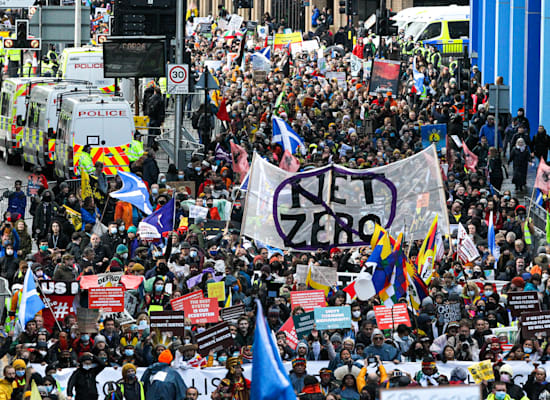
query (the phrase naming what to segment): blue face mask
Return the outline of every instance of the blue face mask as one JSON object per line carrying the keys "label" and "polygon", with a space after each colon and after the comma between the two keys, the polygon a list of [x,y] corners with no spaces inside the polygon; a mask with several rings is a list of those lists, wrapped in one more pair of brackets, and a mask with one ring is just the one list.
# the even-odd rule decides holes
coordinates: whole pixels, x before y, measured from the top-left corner
{"label": "blue face mask", "polygon": [[26,370],[17,370],[16,373],[17,376],[20,377],[21,377],[25,376],[26,372]]}
{"label": "blue face mask", "polygon": [[154,194],[158,194],[158,189],[154,188],[152,190],[151,188],[151,193]]}
{"label": "blue face mask", "polygon": [[234,291],[238,291],[239,290],[239,286],[238,285],[234,285],[233,288]]}
{"label": "blue face mask", "polygon": [[195,167],[195,171],[198,172],[202,171],[201,170],[201,167]]}
{"label": "blue face mask", "polygon": [[190,257],[194,258],[195,257],[197,256],[197,252],[195,251],[191,251],[190,253]]}
{"label": "blue face mask", "polygon": [[486,290],[485,293],[486,296],[488,297],[492,295],[493,293],[493,291],[491,290]]}
{"label": "blue face mask", "polygon": [[527,347],[523,347],[523,349],[524,353],[529,354],[533,353],[532,352],[532,348]]}
{"label": "blue face mask", "polygon": [[227,358],[227,356],[220,356],[218,359],[219,362],[222,363],[226,362]]}
{"label": "blue face mask", "polygon": [[495,394],[495,399],[500,400],[501,400],[505,399],[506,395],[506,392],[504,391],[497,391]]}
{"label": "blue face mask", "polygon": [[86,342],[88,342],[90,340],[90,336],[88,335],[82,335],[81,337],[81,341]]}
{"label": "blue face mask", "polygon": [[184,175],[178,175],[178,179],[184,179]]}
{"label": "blue face mask", "polygon": [[166,183],[166,179],[161,179],[160,182],[162,183]]}
{"label": "blue face mask", "polygon": [[47,392],[47,393],[51,393],[53,391],[53,387],[54,386],[48,385],[46,386],[45,387],[45,388]]}
{"label": "blue face mask", "polygon": [[210,255],[215,256],[217,255],[217,250],[210,250],[209,253]]}
{"label": "blue face mask", "polygon": [[160,292],[162,292],[164,287],[162,286],[164,285],[155,285],[155,291]]}
{"label": "blue face mask", "polygon": [[134,350],[132,349],[125,349],[124,352],[126,356],[133,356],[134,354]]}

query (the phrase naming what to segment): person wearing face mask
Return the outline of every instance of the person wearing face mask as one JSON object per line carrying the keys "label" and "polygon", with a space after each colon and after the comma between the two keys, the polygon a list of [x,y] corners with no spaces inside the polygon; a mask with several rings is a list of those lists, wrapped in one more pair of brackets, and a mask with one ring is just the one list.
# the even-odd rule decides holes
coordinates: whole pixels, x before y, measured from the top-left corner
{"label": "person wearing face mask", "polygon": [[128,256],[129,254],[127,246],[123,244],[119,244],[116,248],[116,254],[112,259],[106,271],[109,272],[119,272],[123,271],[128,262]]}
{"label": "person wearing face mask", "polygon": [[107,258],[112,258],[114,255],[114,250],[116,250],[118,245],[123,243],[123,239],[119,233],[118,226],[116,222],[110,222],[108,225],[108,232],[101,236],[101,244],[106,250]]}
{"label": "person wearing face mask", "polygon": [[33,237],[41,236],[47,234],[47,231],[54,219],[57,213],[59,206],[54,202],[52,192],[49,190],[45,190],[42,196],[42,201],[38,204],[34,213],[33,223],[32,227]]}
{"label": "person wearing face mask", "polygon": [[122,351],[122,355],[118,362],[119,365],[123,365],[129,363],[134,364],[140,366],[146,366],[148,365],[142,358],[139,354],[134,345],[129,344],[123,347],[125,348]]}
{"label": "person wearing face mask", "polygon": [[79,366],[72,374],[69,379],[67,386],[67,400],[92,400],[96,400],[100,397],[97,391],[96,378],[97,376],[105,367],[102,361],[90,353],[84,353],[79,360]]}
{"label": "person wearing face mask", "polygon": [[145,298],[145,302],[148,310],[158,311],[162,311],[170,301],[170,297],[164,290],[165,283],[162,277],[158,277],[160,278],[155,279],[152,290],[151,294],[146,294]]}
{"label": "person wearing face mask", "polygon": [[118,386],[117,391],[121,394],[121,399],[128,400],[146,400],[144,387],[142,382],[137,379],[136,374],[137,369],[135,365],[129,362],[123,365],[122,370],[122,378],[118,383],[117,381]]}
{"label": "person wearing face mask", "polygon": [[411,334],[411,328],[410,328],[404,324],[399,324],[396,331],[393,335],[394,342],[396,343],[399,349],[402,354],[407,353],[409,349],[414,341],[414,337]]}
{"label": "person wearing face mask", "polygon": [[[487,396],[486,400],[511,400],[511,398],[507,393],[507,388],[505,383],[500,381],[494,383],[492,392]],[[531,399],[538,399],[538,397],[528,397]]]}
{"label": "person wearing face mask", "polygon": [[0,276],[1,276],[9,281],[11,280],[18,268],[19,260],[16,255],[12,244],[5,245],[5,255],[0,258]]}
{"label": "person wearing face mask", "polygon": [[91,353],[94,345],[94,341],[89,337],[91,336],[87,333],[81,333],[73,343],[73,349],[80,358],[85,353]]}
{"label": "person wearing face mask", "polygon": [[524,396],[523,390],[520,386],[515,384],[513,380],[514,375],[512,367],[508,364],[503,364],[498,371],[500,377],[500,381],[506,383],[506,392],[510,396],[512,400],[521,400]]}
{"label": "person wearing face mask", "polygon": [[17,359],[11,364],[15,370],[15,378],[13,383],[14,385],[14,390],[22,390],[25,388],[26,384],[27,363],[21,359]]}

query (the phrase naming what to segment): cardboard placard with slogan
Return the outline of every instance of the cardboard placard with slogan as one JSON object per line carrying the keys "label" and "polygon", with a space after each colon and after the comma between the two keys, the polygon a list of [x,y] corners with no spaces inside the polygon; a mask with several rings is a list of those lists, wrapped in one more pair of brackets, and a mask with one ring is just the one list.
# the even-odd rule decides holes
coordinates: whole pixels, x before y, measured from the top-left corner
{"label": "cardboard placard with slogan", "polygon": [[196,335],[196,340],[199,353],[204,357],[208,355],[210,351],[218,351],[222,349],[228,349],[235,344],[227,322],[222,322]]}
{"label": "cardboard placard with slogan", "polygon": [[469,371],[476,384],[480,384],[483,381],[494,381],[495,379],[493,368],[490,360],[484,360],[484,361],[474,364],[468,368],[468,372]]}
{"label": "cardboard placard with slogan", "polygon": [[522,336],[525,338],[531,338],[535,337],[539,334],[546,333],[547,337],[550,336],[550,311],[540,311],[538,312],[531,312],[527,313],[525,312],[521,314],[521,323]]}
{"label": "cardboard placard with slogan", "polygon": [[377,322],[377,327],[382,330],[389,329],[393,329],[397,326],[401,324],[411,327],[411,324],[406,304],[397,304],[393,307],[385,306],[374,306],[375,317]]}
{"label": "cardboard placard with slogan", "polygon": [[293,291],[290,293],[290,297],[292,309],[296,308],[297,306],[301,306],[306,312],[311,311],[319,307],[326,307],[325,292],[322,290],[307,290],[305,291]]}
{"label": "cardboard placard with slogan", "polygon": [[190,320],[192,324],[209,323],[214,323],[219,321],[219,307],[217,299],[209,298],[204,299],[192,299],[184,301],[184,312],[186,317]]}
{"label": "cardboard placard with slogan", "polygon": [[99,310],[97,309],[81,308],[77,308],[77,318],[79,331],[82,333],[97,333],[98,331]]}
{"label": "cardboard placard with slogan", "polygon": [[214,282],[208,283],[207,288],[208,294],[208,298],[215,298],[219,301],[225,301],[226,297],[225,290],[225,282],[221,281],[219,282]]}
{"label": "cardboard placard with slogan", "polygon": [[[393,235],[406,231],[410,240],[424,240],[436,215],[447,215],[446,199],[436,150],[434,145],[406,159],[380,167],[364,170],[355,170],[334,164],[300,173],[291,173],[281,169],[254,155],[250,171],[247,200],[243,219],[242,234],[276,248],[289,248],[306,251],[339,247],[355,247],[369,245],[376,223],[386,228]],[[429,193],[427,207],[417,211],[417,198],[424,193]],[[441,232],[448,232],[448,218],[440,218],[437,225]]]}
{"label": "cardboard placard with slogan", "polygon": [[537,292],[533,291],[526,292],[509,292],[507,298],[507,305],[513,317],[521,316],[525,312],[536,312],[540,311],[540,304]]}
{"label": "cardboard placard with slogan", "polygon": [[240,317],[245,314],[246,310],[245,309],[245,305],[243,304],[239,304],[234,306],[220,309],[220,318],[224,321],[232,322],[236,322],[239,318]]}
{"label": "cardboard placard with slogan", "polygon": [[200,299],[204,298],[203,293],[200,289],[196,291],[191,293],[171,300],[170,303],[172,307],[172,310],[177,311],[183,311],[184,309],[184,303],[186,300],[193,299]]}
{"label": "cardboard placard with slogan", "polygon": [[460,321],[461,317],[461,307],[459,303],[453,303],[451,304],[438,304],[436,310],[439,323],[445,324],[451,322],[456,322]]}
{"label": "cardboard placard with slogan", "polygon": [[183,312],[167,311],[152,311],[150,314],[150,326],[152,330],[157,329],[161,332],[171,332],[175,336],[183,336],[185,329],[184,320],[185,318]]}
{"label": "cardboard placard with slogan", "polygon": [[88,296],[89,302],[89,308],[96,309],[101,309],[107,312],[120,312],[124,311],[124,287],[98,287],[96,288],[90,288]]}
{"label": "cardboard placard with slogan", "polygon": [[295,315],[294,314],[293,318],[296,334],[298,339],[302,339],[307,338],[315,326],[315,322],[314,311],[304,313]]}
{"label": "cardboard placard with slogan", "polygon": [[340,307],[331,307],[315,308],[314,312],[316,329],[321,330],[345,329],[351,328],[351,311],[350,306],[344,306]]}

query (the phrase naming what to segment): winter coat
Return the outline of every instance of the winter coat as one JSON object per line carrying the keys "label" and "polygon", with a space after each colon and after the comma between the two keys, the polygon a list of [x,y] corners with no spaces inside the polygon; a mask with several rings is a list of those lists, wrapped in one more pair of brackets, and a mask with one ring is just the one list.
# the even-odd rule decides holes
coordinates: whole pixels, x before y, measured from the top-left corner
{"label": "winter coat", "polygon": [[171,368],[169,364],[158,362],[147,368],[141,379],[144,385],[144,388],[147,400],[179,400],[185,398],[187,387],[178,372]]}

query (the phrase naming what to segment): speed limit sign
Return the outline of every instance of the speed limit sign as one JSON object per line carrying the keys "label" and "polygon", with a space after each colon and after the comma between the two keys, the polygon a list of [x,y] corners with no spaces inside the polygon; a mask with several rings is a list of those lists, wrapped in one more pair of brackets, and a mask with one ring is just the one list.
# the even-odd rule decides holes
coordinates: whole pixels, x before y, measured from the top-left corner
{"label": "speed limit sign", "polygon": [[167,80],[167,92],[170,94],[188,94],[189,90],[189,66],[186,64],[169,64],[167,69],[168,73]]}

